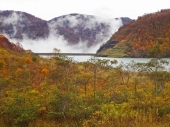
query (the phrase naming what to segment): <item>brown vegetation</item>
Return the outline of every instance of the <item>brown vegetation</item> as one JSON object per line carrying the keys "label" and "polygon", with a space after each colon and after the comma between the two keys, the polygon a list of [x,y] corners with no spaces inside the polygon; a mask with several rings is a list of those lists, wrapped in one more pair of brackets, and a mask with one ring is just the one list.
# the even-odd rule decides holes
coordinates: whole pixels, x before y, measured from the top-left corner
{"label": "brown vegetation", "polygon": [[68,127],[66,126],[73,127],[125,127],[129,126],[134,127],[141,127],[145,126],[150,127],[168,127],[170,124],[170,110],[169,106],[170,102],[170,96],[169,92],[170,88],[170,73],[164,69],[164,65],[168,65],[168,61],[154,59],[147,63],[138,63],[132,62],[128,64],[121,63],[121,64],[115,67],[111,66],[117,64],[117,61],[102,60],[94,57],[90,58],[87,62],[79,63],[68,57],[64,56],[58,56],[50,59],[46,59],[26,53],[20,53],[0,48],[0,123],[1,127]]}
{"label": "brown vegetation", "polygon": [[[170,29],[170,10],[166,9],[168,10],[162,10],[159,12],[148,14],[145,15],[140,17],[135,21],[133,21],[128,24],[127,24],[120,28],[119,29],[111,38],[108,42],[109,44],[109,42],[114,40],[125,43],[127,47],[124,51],[128,56],[133,57],[169,57],[170,55]],[[109,48],[113,48],[115,47],[111,47]]]}
{"label": "brown vegetation", "polygon": [[8,49],[16,51],[24,51],[24,50],[20,44],[21,43],[14,44],[8,40],[5,36],[1,35],[0,36],[0,48]]}

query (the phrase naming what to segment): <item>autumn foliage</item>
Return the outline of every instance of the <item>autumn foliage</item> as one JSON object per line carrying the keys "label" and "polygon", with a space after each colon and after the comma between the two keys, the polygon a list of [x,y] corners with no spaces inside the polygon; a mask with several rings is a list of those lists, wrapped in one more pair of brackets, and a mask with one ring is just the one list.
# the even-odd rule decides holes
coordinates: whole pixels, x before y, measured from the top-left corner
{"label": "autumn foliage", "polygon": [[11,49],[9,50],[20,51],[24,51],[24,49],[22,47],[19,43],[15,44],[9,41],[5,36],[1,35],[0,36],[0,48]]}
{"label": "autumn foliage", "polygon": [[128,127],[141,127],[145,126],[150,127],[165,127],[170,125],[170,106],[169,108],[170,100],[170,73],[164,67],[170,64],[166,61],[161,59],[154,59],[146,63],[137,63],[133,61],[129,64],[119,63],[119,65],[115,59],[114,61],[97,59],[96,57],[92,57],[85,62],[78,63],[71,58],[66,56],[58,56],[48,59],[33,55],[29,53],[22,52],[22,53],[4,49],[0,49],[0,125],[4,127],[68,127]]}
{"label": "autumn foliage", "polygon": [[[170,55],[170,21],[170,10],[168,9],[166,10],[162,10],[158,12],[154,13],[146,14],[142,16],[138,17],[138,19],[130,22],[122,27],[110,38],[109,42],[113,40],[119,41],[120,42],[116,45],[119,45],[119,43],[124,43],[127,47],[125,50],[123,49],[125,53],[126,54],[131,57],[169,57]],[[114,45],[113,49],[115,47]]]}

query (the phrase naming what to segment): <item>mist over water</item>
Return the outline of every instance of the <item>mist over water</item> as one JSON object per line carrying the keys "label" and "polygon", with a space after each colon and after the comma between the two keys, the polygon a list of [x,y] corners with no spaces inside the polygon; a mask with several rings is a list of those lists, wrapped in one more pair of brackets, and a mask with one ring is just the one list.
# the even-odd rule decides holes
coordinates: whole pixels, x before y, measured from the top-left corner
{"label": "mist over water", "polygon": [[77,44],[73,45],[69,45],[68,41],[67,41],[62,37],[64,36],[57,36],[59,37],[51,36],[46,39],[42,39],[36,40],[25,39],[22,41],[20,41],[20,42],[24,49],[29,50],[27,49],[31,49],[33,52],[38,53],[48,53],[53,52],[54,47],[55,48],[60,49],[61,52],[64,53],[86,53],[84,52],[91,53],[95,53],[99,47],[101,45],[99,44],[95,45],[88,48],[87,46],[87,42],[81,42],[81,41]]}

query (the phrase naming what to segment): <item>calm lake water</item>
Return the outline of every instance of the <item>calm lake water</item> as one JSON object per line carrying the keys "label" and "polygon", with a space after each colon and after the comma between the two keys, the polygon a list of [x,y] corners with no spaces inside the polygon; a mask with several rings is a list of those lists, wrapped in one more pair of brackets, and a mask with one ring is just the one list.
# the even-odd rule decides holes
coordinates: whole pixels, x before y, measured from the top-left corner
{"label": "calm lake water", "polygon": [[[151,60],[153,58],[114,58],[102,57],[98,57],[96,58],[102,59],[117,60],[119,64],[121,62],[127,63],[131,62],[133,60],[136,62],[147,62]],[[71,57],[75,60],[79,62],[82,62],[86,61],[92,57],[90,56],[68,56]],[[170,63],[170,58],[169,61]]]}
{"label": "calm lake water", "polygon": [[[136,62],[143,63],[147,63],[148,62],[152,59],[155,59],[153,58],[116,58],[102,57],[97,57],[98,59],[102,59],[117,60],[118,61],[118,65],[117,63],[118,66],[122,61],[124,64],[127,64],[133,61]],[[94,56],[67,56],[72,58],[76,61],[79,62],[83,62],[87,61],[92,57]],[[170,58],[161,58],[169,62],[169,65],[166,66],[166,70],[170,71]],[[45,56],[43,57],[50,58],[49,56],[47,57]]]}
{"label": "calm lake water", "polygon": [[[118,64],[116,65],[118,65],[122,62],[126,64],[132,62],[132,61],[142,63],[146,63],[150,61],[150,60],[154,58],[114,58],[102,57],[98,57],[96,58],[102,59],[117,60],[118,62]],[[84,62],[90,59],[92,56],[70,56],[68,57],[72,57],[75,61],[80,62]],[[170,58],[161,58],[169,62],[169,65],[167,66],[166,67],[167,70],[170,70]]]}
{"label": "calm lake water", "polygon": [[[132,61],[138,62],[145,63],[151,60],[151,59],[155,59],[153,58],[116,58],[102,57],[98,57],[96,58],[103,59],[116,60],[119,62],[117,63],[123,62],[124,63],[128,63]],[[92,57],[90,56],[70,56],[68,57],[72,57],[75,61],[82,62],[86,61]],[[170,58],[163,58],[163,59],[168,61],[169,62],[170,62]]]}

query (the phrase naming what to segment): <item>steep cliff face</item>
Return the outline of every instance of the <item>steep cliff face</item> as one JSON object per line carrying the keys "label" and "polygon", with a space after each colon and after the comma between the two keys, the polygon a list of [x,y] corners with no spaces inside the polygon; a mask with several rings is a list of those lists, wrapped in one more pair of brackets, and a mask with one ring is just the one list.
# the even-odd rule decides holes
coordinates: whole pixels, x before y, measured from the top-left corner
{"label": "steep cliff face", "polygon": [[115,40],[119,42],[115,45],[111,46],[108,48],[103,48],[103,50],[99,50],[100,52],[101,53],[112,56],[114,57],[115,53],[118,49],[122,48],[122,52],[124,56],[133,57],[169,57],[170,55],[170,10],[168,9],[166,10],[162,10],[159,12],[148,14],[145,15],[140,17],[135,21],[130,22],[129,24],[125,25],[122,27],[114,34],[112,36],[107,42],[104,46],[111,42]]}

